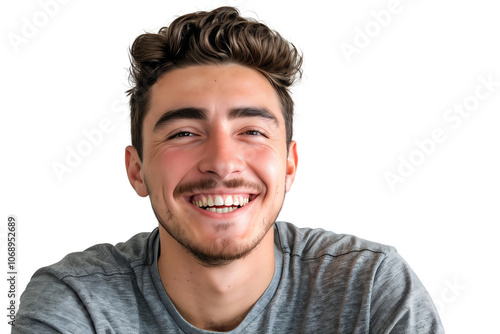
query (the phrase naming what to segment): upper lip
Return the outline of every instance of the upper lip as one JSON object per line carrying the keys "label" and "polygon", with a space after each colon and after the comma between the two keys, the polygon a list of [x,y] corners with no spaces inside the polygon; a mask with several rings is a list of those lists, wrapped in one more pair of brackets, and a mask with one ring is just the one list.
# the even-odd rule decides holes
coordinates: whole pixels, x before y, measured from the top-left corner
{"label": "upper lip", "polygon": [[264,191],[265,187],[260,183],[248,180],[245,180],[241,179],[221,180],[207,179],[184,183],[177,186],[174,190],[174,197],[183,197],[188,199],[197,195],[235,195],[237,194],[256,195]]}
{"label": "upper lip", "polygon": [[260,192],[254,189],[244,188],[215,188],[217,189],[213,189],[202,191],[198,191],[190,193],[185,194],[184,197],[189,197],[187,198],[197,195],[230,195],[243,194],[256,195]]}
{"label": "upper lip", "polygon": [[230,195],[245,194],[254,195],[258,193],[247,190],[249,189],[235,190],[223,190],[217,189],[219,190],[214,190],[199,192],[194,193],[185,195],[188,197],[191,197],[197,195]]}
{"label": "upper lip", "polygon": [[201,195],[206,195],[204,196],[213,195],[213,196],[220,195],[249,195],[250,200],[251,199],[255,198],[258,194],[257,192],[250,191],[247,189],[222,189],[218,188],[220,189],[213,189],[208,191],[198,192],[190,194],[187,194],[184,196],[187,201],[191,202],[191,201],[194,196]]}

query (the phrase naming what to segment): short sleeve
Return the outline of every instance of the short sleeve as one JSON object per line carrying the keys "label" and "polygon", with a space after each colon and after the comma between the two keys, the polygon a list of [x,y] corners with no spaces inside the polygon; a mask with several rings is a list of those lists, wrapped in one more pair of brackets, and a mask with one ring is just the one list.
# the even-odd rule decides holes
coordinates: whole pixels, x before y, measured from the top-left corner
{"label": "short sleeve", "polygon": [[65,283],[53,275],[47,272],[39,272],[34,275],[21,297],[20,304],[20,308],[16,316],[15,326],[12,327],[12,334],[23,334],[34,333],[38,334],[53,333],[95,333],[94,327],[90,318],[89,314],[75,292]]}
{"label": "short sleeve", "polygon": [[370,333],[377,334],[396,334],[407,333],[430,334],[440,334],[444,332],[439,316],[430,296],[421,282],[414,272],[404,260],[396,251],[388,252],[386,257],[380,265],[375,275],[372,292],[370,323]]}

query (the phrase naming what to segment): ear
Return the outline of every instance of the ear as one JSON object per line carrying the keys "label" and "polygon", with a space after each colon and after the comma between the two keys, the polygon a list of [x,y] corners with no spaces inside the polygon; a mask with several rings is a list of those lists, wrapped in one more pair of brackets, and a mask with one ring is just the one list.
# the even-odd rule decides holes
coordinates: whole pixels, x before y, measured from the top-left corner
{"label": "ear", "polygon": [[286,193],[290,190],[295,178],[298,163],[297,146],[296,142],[295,141],[291,141],[288,152],[288,154],[286,166]]}
{"label": "ear", "polygon": [[144,179],[142,171],[142,163],[138,155],[136,148],[132,146],[127,146],[125,152],[125,159],[127,175],[130,182],[132,186],[135,190],[138,195],[142,197],[148,196],[148,191]]}

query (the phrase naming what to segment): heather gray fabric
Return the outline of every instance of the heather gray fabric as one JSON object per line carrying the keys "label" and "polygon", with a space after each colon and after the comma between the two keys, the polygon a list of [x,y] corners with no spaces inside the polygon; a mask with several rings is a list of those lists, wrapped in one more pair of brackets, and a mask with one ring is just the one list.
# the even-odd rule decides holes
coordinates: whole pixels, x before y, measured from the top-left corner
{"label": "heather gray fabric", "polygon": [[[430,297],[415,274],[393,248],[346,235],[339,235],[319,229],[303,229],[284,222],[276,222],[275,227],[275,271],[271,284],[240,325],[229,333],[386,333],[407,334],[445,333]],[[176,310],[162,286],[156,262],[159,245],[158,228],[151,233],[143,233],[115,246],[105,244],[92,247],[83,252],[70,254],[58,263],[37,271],[23,294],[13,333],[216,333],[199,330],[185,321]]]}

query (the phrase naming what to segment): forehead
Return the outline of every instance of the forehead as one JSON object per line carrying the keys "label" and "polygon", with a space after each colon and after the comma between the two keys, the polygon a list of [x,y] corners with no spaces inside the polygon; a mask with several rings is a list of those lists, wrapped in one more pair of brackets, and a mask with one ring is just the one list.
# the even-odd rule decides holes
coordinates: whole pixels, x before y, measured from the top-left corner
{"label": "forehead", "polygon": [[236,64],[221,64],[219,65],[198,65],[173,70],[163,75],[151,88],[149,111],[146,117],[153,121],[161,116],[161,114],[169,110],[188,107],[201,108],[207,110],[208,114],[225,113],[229,110],[241,107],[255,107],[268,109],[278,120],[280,124],[284,122],[281,112],[281,105],[276,91],[265,77],[256,70]]}

